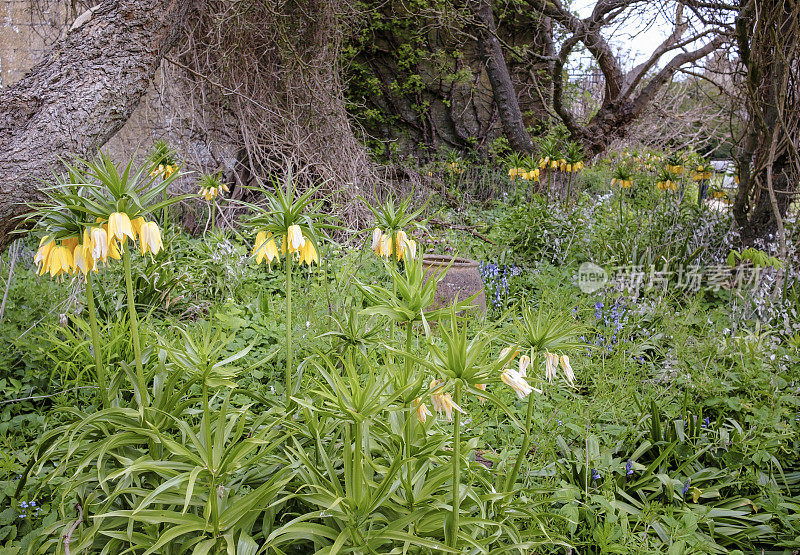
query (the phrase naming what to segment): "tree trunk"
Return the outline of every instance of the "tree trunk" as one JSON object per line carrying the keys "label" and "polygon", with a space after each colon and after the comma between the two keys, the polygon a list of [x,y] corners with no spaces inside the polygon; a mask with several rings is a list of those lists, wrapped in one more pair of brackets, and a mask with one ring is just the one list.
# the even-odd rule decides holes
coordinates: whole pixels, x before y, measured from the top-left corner
{"label": "tree trunk", "polygon": [[516,92],[505,59],[501,45],[497,37],[497,30],[490,0],[473,0],[470,4],[479,24],[477,31],[480,51],[486,65],[486,70],[491,84],[504,133],[508,139],[513,150],[523,153],[531,153],[533,149],[533,142],[526,129]]}
{"label": "tree trunk", "polygon": [[[800,176],[800,115],[796,108],[800,91],[800,5],[782,0],[771,0],[767,2],[750,2],[741,9],[736,25],[739,54],[745,69],[745,85],[748,128],[738,153],[739,186],[733,212],[744,244],[753,244],[759,239],[772,244],[779,227],[778,221],[784,219],[797,193]],[[769,179],[775,199],[771,199]]]}
{"label": "tree trunk", "polygon": [[24,203],[39,200],[39,188],[60,169],[62,160],[72,155],[87,156],[103,145],[122,127],[134,110],[151,82],[164,54],[175,45],[182,33],[183,25],[194,2],[185,0],[107,0],[77,18],[71,29],[25,77],[15,84],[0,90],[0,249],[4,249],[14,236],[9,234],[20,224],[16,217],[27,212]]}

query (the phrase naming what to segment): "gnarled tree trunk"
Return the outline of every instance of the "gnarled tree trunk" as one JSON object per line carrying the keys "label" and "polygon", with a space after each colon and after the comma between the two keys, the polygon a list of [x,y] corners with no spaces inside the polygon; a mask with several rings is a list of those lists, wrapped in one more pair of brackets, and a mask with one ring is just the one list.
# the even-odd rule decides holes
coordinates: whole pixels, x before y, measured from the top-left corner
{"label": "gnarled tree trunk", "polygon": [[497,106],[504,133],[510,145],[515,151],[523,153],[531,153],[533,149],[533,142],[525,126],[519,103],[497,33],[492,7],[492,3],[488,0],[473,0],[470,5],[478,22],[477,35],[481,51],[494,95],[494,99]]}
{"label": "gnarled tree trunk", "polygon": [[19,225],[18,216],[27,212],[24,203],[37,200],[42,186],[70,155],[87,156],[105,144],[124,124],[135,109],[151,81],[165,53],[176,44],[182,33],[183,25],[194,3],[190,0],[107,0],[78,17],[64,38],[57,42],[43,60],[18,82],[0,90],[0,248],[5,248],[14,236],[9,233]]}

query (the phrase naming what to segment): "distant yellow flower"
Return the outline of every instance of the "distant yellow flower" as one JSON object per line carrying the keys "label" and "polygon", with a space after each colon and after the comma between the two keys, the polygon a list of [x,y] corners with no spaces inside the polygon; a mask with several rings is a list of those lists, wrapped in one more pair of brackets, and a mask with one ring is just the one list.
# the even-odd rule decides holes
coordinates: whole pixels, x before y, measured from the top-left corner
{"label": "distant yellow flower", "polygon": [[38,271],[39,275],[42,275],[48,271],[48,259],[52,250],[55,246],[55,240],[50,240],[48,236],[44,236],[40,241],[39,247],[34,257],[34,263],[38,265]]}
{"label": "distant yellow flower", "polygon": [[409,238],[404,231],[401,230],[397,232],[395,240],[396,246],[395,244],[396,257],[400,260],[404,260],[408,258],[413,259],[416,257],[416,242]]}
{"label": "distant yellow flower", "polygon": [[140,234],[140,243],[142,254],[143,256],[148,252],[155,256],[163,247],[163,243],[158,225],[154,222],[146,222],[142,224]]}
{"label": "distant yellow flower", "polygon": [[383,257],[389,257],[391,254],[391,239],[388,234],[382,233],[377,249],[375,249],[376,254]]}
{"label": "distant yellow flower", "polygon": [[574,373],[570,364],[569,357],[566,355],[562,355],[560,358],[560,363],[561,367],[564,372],[566,380],[571,384],[574,384],[575,378]]}
{"label": "distant yellow flower", "polygon": [[[475,388],[482,391],[486,391],[488,385],[484,384],[475,384]],[[479,400],[481,404],[485,404],[485,399],[481,397],[480,396]]]}
{"label": "distant yellow flower", "polygon": [[376,254],[380,254],[379,251],[383,234],[380,228],[376,227],[373,231],[372,237],[371,248]]}
{"label": "distant yellow flower", "polygon": [[661,181],[657,182],[657,188],[660,190],[666,191],[668,190],[673,191],[677,190],[677,184],[670,180]]}
{"label": "distant yellow flower", "polygon": [[416,411],[417,417],[420,422],[424,424],[426,421],[428,416],[432,416],[432,414],[425,404],[423,403],[421,398],[415,398]]}
{"label": "distant yellow flower", "polygon": [[163,173],[164,179],[168,179],[171,175],[177,171],[177,166],[169,164],[163,168]]}
{"label": "distant yellow flower", "polygon": [[542,169],[546,169],[550,161],[549,157],[544,157],[539,160],[539,168]]}
{"label": "distant yellow flower", "polygon": [[306,240],[299,225],[293,224],[288,227],[286,240],[288,252],[299,252],[304,245]]}
{"label": "distant yellow flower", "polygon": [[72,251],[67,247],[63,245],[53,247],[48,257],[47,265],[52,278],[63,273],[71,273],[74,268],[74,259]]}
{"label": "distant yellow flower", "polygon": [[559,363],[559,359],[558,355],[549,352],[545,354],[545,362],[546,378],[551,384],[557,376],[557,368]]}
{"label": "distant yellow flower", "polygon": [[136,237],[135,237],[130,218],[125,212],[115,212],[110,215],[108,221],[108,235],[109,244],[113,239],[117,239],[120,243],[124,242],[126,236],[135,241]]}
{"label": "distant yellow flower", "polygon": [[685,168],[681,165],[667,165],[667,171],[673,174],[680,175],[683,173],[684,169]]}

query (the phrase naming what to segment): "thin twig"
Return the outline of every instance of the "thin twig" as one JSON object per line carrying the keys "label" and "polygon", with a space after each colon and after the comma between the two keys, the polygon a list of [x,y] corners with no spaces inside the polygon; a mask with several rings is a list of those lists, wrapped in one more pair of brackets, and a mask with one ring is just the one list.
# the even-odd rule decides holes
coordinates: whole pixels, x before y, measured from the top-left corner
{"label": "thin twig", "polygon": [[77,528],[83,521],[83,511],[81,506],[79,503],[75,503],[75,507],[78,512],[78,517],[67,532],[64,537],[65,554],[70,555],[70,543],[72,535]]}

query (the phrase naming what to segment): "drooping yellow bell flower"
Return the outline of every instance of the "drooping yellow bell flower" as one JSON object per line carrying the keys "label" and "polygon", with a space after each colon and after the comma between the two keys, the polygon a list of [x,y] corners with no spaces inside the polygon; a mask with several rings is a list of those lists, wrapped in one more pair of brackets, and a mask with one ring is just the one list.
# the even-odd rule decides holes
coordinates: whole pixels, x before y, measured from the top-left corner
{"label": "drooping yellow bell flower", "polygon": [[271,232],[261,231],[257,233],[256,239],[252,253],[256,258],[257,265],[260,264],[262,260],[266,260],[267,264],[271,265],[272,261],[280,257],[273,237]]}
{"label": "drooping yellow bell flower", "polygon": [[143,217],[139,216],[131,220],[131,227],[133,231],[135,237],[139,237],[141,233],[142,226],[144,225],[145,221]]}
{"label": "drooping yellow bell flower", "polygon": [[85,276],[91,271],[97,272],[98,271],[95,259],[92,255],[92,246],[91,242],[85,241],[74,248],[73,255],[74,267],[76,271],[80,271]]}
{"label": "drooping yellow bell flower", "polygon": [[313,244],[310,240],[306,239],[305,244],[301,247],[300,254],[300,263],[301,265],[305,263],[309,266],[313,263],[319,263],[319,258],[317,252]]}
{"label": "drooping yellow bell flower", "polygon": [[114,212],[109,216],[108,223],[108,239],[110,244],[113,239],[117,239],[120,243],[124,243],[126,236],[135,241],[136,237],[134,233],[131,221],[128,215],[123,212]]}
{"label": "drooping yellow bell flower", "polygon": [[74,259],[72,251],[67,247],[63,245],[54,246],[50,252],[47,263],[49,271],[52,277],[55,277],[63,273],[72,273],[74,266]]}
{"label": "drooping yellow bell flower", "polygon": [[557,376],[557,368],[559,363],[559,359],[558,355],[551,353],[547,352],[545,355],[545,362],[546,378],[551,384]]}
{"label": "drooping yellow bell flower", "polygon": [[516,393],[520,399],[523,399],[529,395],[535,389],[529,385],[525,378],[516,371],[512,369],[505,369],[501,374],[501,380],[512,388]]}
{"label": "drooping yellow bell flower", "polygon": [[425,404],[426,403],[422,403],[422,398],[415,398],[416,411],[417,417],[420,422],[424,424],[426,421],[428,416],[432,416],[432,414]]}
{"label": "drooping yellow bell flower", "polygon": [[520,357],[519,366],[519,375],[524,378],[527,377],[527,370],[531,363],[531,359],[528,355],[524,355]]}
{"label": "drooping yellow bell flower", "polygon": [[62,240],[61,244],[72,252],[79,243],[79,236],[72,236]]}
{"label": "drooping yellow bell flower", "polygon": [[463,414],[467,413],[453,401],[449,393],[442,393],[440,387],[443,382],[442,380],[433,380],[430,385],[430,389],[432,390],[431,399],[434,410],[440,415],[444,412],[448,421],[452,421],[452,414],[453,410],[457,410]]}
{"label": "drooping yellow bell flower", "polygon": [[575,376],[570,363],[568,355],[562,355],[560,358],[560,363],[561,367],[564,372],[566,380],[572,385],[575,380]]}
{"label": "drooping yellow bell flower", "polygon": [[380,248],[381,241],[383,234],[380,228],[376,227],[373,231],[372,237],[371,248],[376,254],[380,254],[379,250]]}
{"label": "drooping yellow bell flower", "polygon": [[299,225],[293,224],[288,227],[286,240],[288,251],[289,253],[298,252],[305,245],[306,240]]}
{"label": "drooping yellow bell flower", "polygon": [[140,234],[140,243],[142,254],[143,256],[149,251],[154,257],[163,247],[163,243],[158,225],[154,222],[146,222],[142,224]]}
{"label": "drooping yellow bell flower", "polygon": [[95,261],[100,260],[104,262],[107,262],[109,250],[108,239],[106,231],[101,227],[92,227],[90,234],[90,240],[92,247],[91,255]]}
{"label": "drooping yellow bell flower", "polygon": [[34,262],[38,267],[38,275],[42,275],[48,271],[48,259],[51,252],[55,245],[55,241],[49,240],[49,236],[44,236],[40,241],[39,247],[34,257]]}
{"label": "drooping yellow bell flower", "polygon": [[380,242],[378,248],[375,252],[380,256],[385,257],[389,257],[391,254],[391,239],[389,235],[384,233],[381,236]]}

